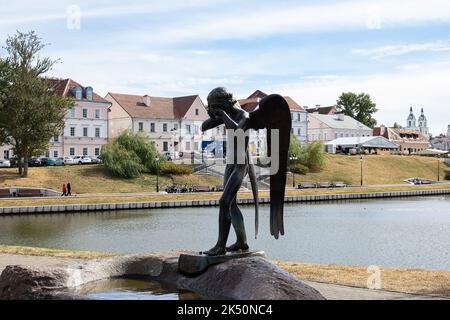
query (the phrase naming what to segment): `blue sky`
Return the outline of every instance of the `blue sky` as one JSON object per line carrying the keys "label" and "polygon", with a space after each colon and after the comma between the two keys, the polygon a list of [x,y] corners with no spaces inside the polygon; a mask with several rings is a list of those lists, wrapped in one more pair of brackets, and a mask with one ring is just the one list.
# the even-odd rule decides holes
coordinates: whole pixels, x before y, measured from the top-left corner
{"label": "blue sky", "polygon": [[414,107],[417,116],[423,106],[433,135],[445,132],[450,120],[450,2],[445,0],[315,1],[243,1],[169,0],[163,1],[73,0],[48,1],[15,0],[0,6],[0,43],[17,30],[36,30],[49,45],[44,54],[62,59],[62,63],[56,66],[51,75],[65,78],[69,77],[86,85],[90,85],[101,95],[112,92],[173,96],[199,94],[204,98],[213,87],[226,86],[239,98],[248,96],[256,89],[290,95],[303,106],[332,105],[343,91],[368,92],[380,108],[376,116],[380,123],[391,125],[396,121],[404,125],[410,105]]}

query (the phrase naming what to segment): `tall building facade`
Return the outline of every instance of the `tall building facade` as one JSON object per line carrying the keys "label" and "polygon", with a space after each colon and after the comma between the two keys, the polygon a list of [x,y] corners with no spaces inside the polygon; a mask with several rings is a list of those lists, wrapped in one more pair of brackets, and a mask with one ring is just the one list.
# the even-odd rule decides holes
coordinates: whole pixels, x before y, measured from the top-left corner
{"label": "tall building facade", "polygon": [[424,137],[429,137],[429,132],[426,115],[425,117],[423,108],[421,108],[421,113],[417,121],[412,108],[411,106],[410,109],[409,114],[406,120],[406,129],[415,130],[419,130]]}

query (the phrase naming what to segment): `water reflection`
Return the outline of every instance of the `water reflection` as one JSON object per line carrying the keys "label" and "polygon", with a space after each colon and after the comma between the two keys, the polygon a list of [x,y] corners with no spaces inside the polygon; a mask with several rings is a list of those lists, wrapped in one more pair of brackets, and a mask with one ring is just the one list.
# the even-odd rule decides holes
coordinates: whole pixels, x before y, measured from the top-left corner
{"label": "water reflection", "polygon": [[[251,248],[265,251],[270,258],[291,261],[361,265],[450,269],[450,195],[434,197],[336,201],[313,203],[287,204],[285,215],[286,235],[277,241],[269,236],[269,206],[262,206],[258,239],[254,240],[254,211],[252,205],[243,208]],[[70,214],[12,216],[0,217],[0,244],[33,246],[131,253],[156,252],[178,249],[203,250],[213,245],[217,236],[217,207],[156,209]],[[230,242],[235,239],[232,233]]]}

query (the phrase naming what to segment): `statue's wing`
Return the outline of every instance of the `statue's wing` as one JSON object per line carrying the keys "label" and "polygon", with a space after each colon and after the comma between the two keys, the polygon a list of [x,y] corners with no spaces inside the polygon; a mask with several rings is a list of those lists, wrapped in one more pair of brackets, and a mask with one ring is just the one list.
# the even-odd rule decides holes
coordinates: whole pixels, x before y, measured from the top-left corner
{"label": "statue's wing", "polygon": [[284,235],[283,213],[286,179],[288,159],[288,153],[292,123],[290,110],[287,101],[280,95],[273,94],[267,96],[260,101],[258,109],[250,113],[248,127],[256,130],[261,129],[267,129],[267,140],[268,156],[272,157],[271,148],[271,130],[279,130],[279,150],[278,154],[279,158],[279,167],[278,171],[270,176],[270,229],[271,233],[277,240],[280,235]]}

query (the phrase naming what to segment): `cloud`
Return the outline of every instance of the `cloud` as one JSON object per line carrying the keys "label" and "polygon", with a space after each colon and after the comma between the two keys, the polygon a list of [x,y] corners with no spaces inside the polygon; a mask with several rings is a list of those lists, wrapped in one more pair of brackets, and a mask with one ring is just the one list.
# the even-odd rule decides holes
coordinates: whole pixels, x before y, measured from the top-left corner
{"label": "cloud", "polygon": [[125,34],[154,43],[176,43],[192,41],[196,42],[212,40],[262,38],[278,34],[345,31],[403,27],[441,23],[446,23],[450,21],[450,2],[443,0],[409,0],[382,1],[348,1],[329,4],[299,5],[284,6],[262,4],[251,11],[243,10],[239,12],[231,10],[213,15],[200,15],[194,20],[181,21],[175,25],[168,24],[163,26],[151,33]]}
{"label": "cloud", "polygon": [[432,42],[424,43],[420,43],[400,44],[383,46],[375,48],[367,49],[353,49],[351,53],[363,56],[368,56],[373,59],[379,59],[387,57],[404,55],[407,54],[421,52],[437,52],[450,51],[450,41],[445,41],[439,40]]}
{"label": "cloud", "polygon": [[414,107],[416,114],[423,106],[432,134],[438,134],[446,131],[447,126],[450,122],[449,108],[450,102],[450,92],[446,86],[450,81],[450,61],[438,62],[418,65],[411,69],[396,70],[395,72],[352,76],[337,76],[303,80],[298,82],[281,84],[273,88],[261,88],[274,92],[278,91],[283,94],[289,95],[305,106],[312,106],[316,104],[327,105],[335,104],[341,93],[349,91],[369,93],[377,104],[379,111],[376,115],[379,124],[392,125],[395,121],[401,124],[405,123],[410,104]]}

